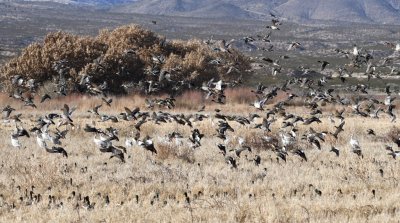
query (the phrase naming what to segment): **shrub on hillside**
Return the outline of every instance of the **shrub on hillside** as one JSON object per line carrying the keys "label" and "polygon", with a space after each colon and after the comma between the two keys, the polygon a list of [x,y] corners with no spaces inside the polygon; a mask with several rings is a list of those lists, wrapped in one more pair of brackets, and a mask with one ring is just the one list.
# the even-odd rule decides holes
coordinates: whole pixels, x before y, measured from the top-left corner
{"label": "shrub on hillside", "polygon": [[[230,49],[229,52],[216,51],[206,44],[198,40],[181,41],[177,40],[169,41],[158,35],[137,25],[128,25],[111,30],[102,30],[97,37],[79,36],[63,32],[50,33],[44,39],[42,43],[34,43],[23,50],[20,56],[12,59],[0,69],[1,80],[4,85],[4,90],[12,91],[14,87],[11,82],[12,77],[19,75],[26,80],[33,79],[42,85],[49,81],[53,81],[60,77],[60,70],[55,69],[57,63],[62,63],[63,70],[62,74],[67,82],[69,87],[68,91],[77,91],[76,85],[81,81],[83,76],[91,76],[91,83],[98,85],[107,82],[109,92],[118,94],[127,92],[120,86],[129,83],[134,86],[139,82],[152,81],[157,82],[161,92],[168,92],[176,81],[186,81],[199,86],[203,81],[207,81],[211,78],[229,80],[234,79],[243,74],[249,67],[249,62],[247,58],[234,49]],[[171,75],[171,81],[165,80],[160,81],[160,73]],[[221,61],[221,64],[209,62],[214,60]]]}

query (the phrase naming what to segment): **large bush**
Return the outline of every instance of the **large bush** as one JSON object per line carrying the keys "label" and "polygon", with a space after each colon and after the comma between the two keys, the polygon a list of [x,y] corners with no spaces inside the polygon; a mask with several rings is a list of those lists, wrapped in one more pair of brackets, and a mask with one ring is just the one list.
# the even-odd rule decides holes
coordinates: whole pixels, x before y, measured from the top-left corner
{"label": "large bush", "polygon": [[[65,72],[65,78],[68,82],[69,91],[76,91],[75,87],[84,75],[92,76],[92,80],[94,84],[108,83],[108,90],[112,93],[120,94],[125,92],[121,85],[128,83],[137,83],[141,81],[151,80],[158,81],[159,77],[156,71],[169,72],[173,81],[187,81],[199,86],[204,81],[212,78],[228,80],[236,78],[250,68],[248,59],[233,48],[227,52],[218,51],[198,40],[182,41],[167,41],[162,37],[137,25],[128,25],[111,30],[103,30],[95,37],[74,35],[63,32],[50,33],[44,39],[42,43],[34,43],[23,50],[20,56],[12,59],[1,68],[0,72],[4,90],[12,91],[14,87],[11,83],[12,76],[20,75],[26,80],[33,79],[42,85],[49,81],[53,81],[60,75],[54,65],[62,61]],[[168,92],[174,82],[168,82],[159,83],[162,92]],[[210,63],[211,60],[221,60],[221,64]],[[227,72],[232,66],[236,67],[233,72]],[[157,56],[161,61],[154,60]]]}

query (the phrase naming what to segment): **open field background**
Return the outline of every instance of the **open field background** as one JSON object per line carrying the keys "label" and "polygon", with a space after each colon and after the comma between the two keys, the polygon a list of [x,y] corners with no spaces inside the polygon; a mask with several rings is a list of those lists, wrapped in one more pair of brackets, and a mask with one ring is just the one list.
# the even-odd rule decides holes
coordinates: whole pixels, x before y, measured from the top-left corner
{"label": "open field background", "polygon": [[[288,155],[287,162],[281,161],[261,138],[265,135],[275,136],[280,130],[280,119],[272,125],[272,134],[233,122],[229,122],[236,131],[228,134],[230,139],[226,150],[238,148],[237,137],[243,137],[252,150],[243,152],[240,158],[229,152],[238,162],[237,170],[228,165],[216,145],[223,141],[215,137],[217,121],[214,117],[192,124],[205,134],[200,148],[192,149],[189,142],[190,128],[173,123],[157,125],[152,122],[145,123],[141,129],[141,135],[152,135],[158,154],[154,155],[138,146],[126,149],[126,164],[99,152],[93,141],[93,135],[81,130],[86,123],[105,128],[111,126],[118,128],[120,140],[114,145],[124,145],[125,138],[136,131],[133,127],[134,121],[100,122],[85,111],[94,105],[101,103],[101,99],[70,96],[38,105],[38,110],[28,109],[2,95],[2,103],[12,105],[22,116],[22,125],[28,129],[34,126],[34,121],[41,115],[52,112],[59,113],[64,103],[78,107],[72,116],[76,127],[71,129],[62,146],[68,151],[68,159],[58,154],[49,154],[37,146],[34,135],[20,140],[24,149],[14,149],[10,143],[10,135],[13,130],[12,124],[2,123],[0,137],[3,142],[0,151],[2,157],[0,174],[1,184],[0,203],[1,221],[21,221],[80,222],[228,222],[395,222],[399,217],[399,162],[388,155],[384,148],[385,143],[393,146],[388,136],[389,131],[398,125],[382,114],[379,120],[357,117],[347,112],[345,130],[337,140],[328,135],[320,151],[299,140],[301,147],[307,154],[308,162],[292,154]],[[246,116],[248,112],[263,114],[247,106],[253,100],[248,88],[226,93],[229,100],[226,105],[216,105],[205,102],[201,93],[191,92],[177,98],[177,107],[167,112],[188,114],[195,113],[200,105],[207,104],[204,113],[213,117],[215,107],[220,109],[226,114]],[[138,96],[114,98],[113,108],[101,107],[100,113],[117,115],[126,106],[131,108],[137,106],[145,110],[143,97]],[[334,131],[333,125],[324,114],[321,124],[299,125],[299,137],[311,127],[318,131]],[[363,159],[351,152],[349,142],[351,133],[359,140],[364,156]],[[183,134],[182,144],[167,143],[164,136],[174,130]],[[287,111],[305,117],[309,111],[301,107],[288,107]],[[92,210],[84,208],[82,198],[87,195],[95,205]],[[332,145],[341,150],[339,158],[329,151]],[[322,108],[325,115],[340,107],[329,106]],[[252,160],[257,154],[262,158],[258,167]],[[367,128],[375,129],[376,136],[366,135]],[[54,196],[54,202],[49,202],[49,196]],[[42,200],[36,201],[39,194]]]}
{"label": "open field background", "polygon": [[[400,218],[400,162],[388,154],[387,145],[399,150],[392,137],[400,137],[399,120],[392,121],[386,110],[389,106],[383,103],[388,94],[394,98],[393,114],[399,117],[399,55],[384,42],[396,43],[400,38],[400,26],[339,23],[301,25],[283,21],[280,31],[271,32],[271,43],[257,43],[259,48],[244,44],[244,37],[267,34],[265,27],[271,21],[184,18],[176,16],[157,16],[104,12],[40,2],[4,1],[0,3],[0,67],[21,53],[23,48],[34,42],[41,43],[47,33],[61,30],[72,34],[87,35],[93,38],[104,28],[111,30],[119,26],[136,23],[160,36],[165,36],[167,41],[198,39],[199,43],[234,39],[233,47],[248,57],[252,68],[242,78],[243,84],[234,88],[229,87],[224,91],[208,89],[209,93],[221,93],[226,96],[226,104],[217,104],[205,98],[205,92],[200,92],[202,80],[195,87],[176,97],[175,108],[147,108],[145,99],[166,98],[166,94],[130,94],[119,97],[108,95],[113,100],[110,107],[102,102],[102,96],[79,95],[72,93],[62,97],[57,96],[56,74],[49,75],[50,67],[39,75],[48,75],[46,80],[39,80],[37,92],[24,92],[25,104],[29,104],[30,95],[37,109],[26,106],[6,93],[0,93],[0,109],[9,105],[15,109],[10,117],[21,113],[19,126],[29,130],[36,126],[39,118],[51,113],[61,114],[64,104],[76,109],[71,116],[74,126],[60,126],[60,130],[68,129],[68,133],[61,146],[68,152],[68,158],[47,152],[38,146],[35,133],[30,132],[30,138],[20,137],[21,149],[13,148],[11,137],[15,130],[15,121],[2,117],[0,126],[0,222],[268,222],[398,222]],[[94,142],[94,134],[84,131],[86,124],[103,129],[114,126],[118,131],[119,141],[113,141],[113,146],[125,146],[125,140],[134,137],[138,131],[135,127],[139,120],[111,122],[103,120],[87,111],[102,103],[99,114],[119,116],[126,107],[130,109],[137,107],[143,112],[149,112],[149,119],[141,126],[140,137],[150,136],[158,153],[154,155],[137,144],[126,148],[125,162],[110,157],[110,153],[102,153]],[[306,107],[305,95],[315,94],[308,97],[309,101],[316,101],[321,112],[315,115],[323,122],[306,125],[299,121],[294,127],[298,130],[293,148],[288,148],[287,161],[278,157],[277,151],[283,151],[281,135],[290,133],[292,128],[283,128],[284,116],[281,111],[267,119],[271,122],[271,132],[255,128],[279,102],[286,100],[291,92],[299,96],[284,106],[286,113],[309,118],[312,111]],[[338,68],[352,61],[339,54],[334,49],[352,50],[354,43],[359,47],[361,54],[372,53],[380,78],[374,77],[368,81],[365,74],[366,62],[358,69],[348,69],[354,75],[343,82],[337,77]],[[218,120],[215,109],[221,109],[220,114],[248,118],[254,113],[260,116],[244,126],[233,119],[227,121],[235,131],[227,132],[225,141],[217,137]],[[266,98],[266,93],[275,87],[281,88],[288,79],[295,80],[286,93],[279,89],[277,96],[268,100],[263,112],[251,106],[258,98],[252,92],[259,83],[266,84],[266,90],[258,96]],[[161,112],[191,116],[192,127],[172,121],[157,124],[153,117]],[[302,138],[309,133],[311,128],[326,135],[320,150]],[[345,120],[344,130],[336,140],[331,134],[341,122],[332,114],[343,107]],[[16,75],[33,78],[27,68],[23,73],[10,73],[0,85],[2,92]],[[194,128],[204,134],[199,148],[194,148],[189,139]],[[197,69],[224,54],[212,52],[210,57],[192,57],[193,64],[203,59]],[[280,60],[281,73],[272,77],[272,63],[259,62],[263,59]],[[362,156],[355,155],[349,142],[352,136],[359,141]],[[251,150],[236,154],[241,137]],[[167,135],[174,131],[182,133],[183,139],[169,141]],[[27,58],[45,55],[54,60],[53,55],[27,50]],[[292,72],[300,70],[300,65],[317,73],[296,75]],[[301,42],[302,49],[287,51],[288,45],[295,41]],[[368,117],[357,116],[353,111],[357,102]],[[17,66],[43,65],[36,60],[27,60]],[[369,117],[378,106],[383,109],[378,119]],[[307,161],[293,153],[294,149],[304,150]],[[349,98],[349,105],[340,105],[338,95]],[[330,65],[323,72],[319,60],[329,61]],[[217,144],[225,144],[227,152],[225,157],[218,148]],[[228,155],[237,161],[237,169],[227,162]],[[42,103],[38,100],[46,93],[53,98]],[[193,121],[196,114],[206,115],[203,121]],[[116,70],[106,71],[112,82],[115,77]],[[339,157],[330,151],[333,145],[341,151]],[[382,60],[389,57],[393,59],[391,63],[380,66]],[[145,59],[152,61],[154,56],[149,50]],[[87,61],[96,65],[97,56]],[[367,134],[367,129],[373,129],[376,135]],[[212,71],[216,82],[220,73]],[[259,49],[274,45],[271,51]],[[257,156],[261,157],[259,166],[255,161]],[[368,90],[368,94],[360,93],[360,89]],[[385,87],[389,87],[390,93],[384,93]],[[50,132],[55,132],[55,126],[50,126]],[[205,104],[205,111],[197,112]],[[389,75],[391,68],[398,71]],[[176,83],[183,78],[172,78]],[[19,91],[9,91],[18,96]],[[328,89],[334,89],[332,96]]]}

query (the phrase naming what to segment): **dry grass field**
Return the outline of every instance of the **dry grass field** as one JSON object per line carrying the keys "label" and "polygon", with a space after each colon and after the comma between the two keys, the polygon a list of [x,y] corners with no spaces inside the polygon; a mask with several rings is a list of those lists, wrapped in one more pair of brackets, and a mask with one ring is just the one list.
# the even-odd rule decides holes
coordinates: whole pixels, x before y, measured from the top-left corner
{"label": "dry grass field", "polygon": [[[42,8],[27,10],[10,10],[0,3],[0,12],[4,12],[0,35],[0,107],[2,114],[0,121],[0,222],[327,222],[400,222],[400,163],[388,153],[391,146],[395,157],[400,155],[400,127],[398,117],[399,98],[400,52],[396,46],[400,34],[397,26],[344,25],[298,25],[285,20],[281,24],[274,15],[271,21],[238,21],[106,13],[85,13],[68,8]],[[60,145],[54,144],[49,136],[68,130]],[[171,109],[156,104],[161,103],[171,104],[170,94],[177,99]],[[152,139],[156,154],[149,151],[149,140],[146,136]],[[334,113],[344,108],[344,122]],[[233,129],[220,132],[221,126],[228,123]],[[181,138],[168,138],[172,131],[181,134]],[[344,130],[335,138],[334,133],[341,125]],[[205,135],[200,139],[194,137],[195,130]],[[43,96],[53,97],[41,104]],[[154,107],[148,106],[150,100],[156,101]],[[22,128],[29,132],[29,137],[24,136]],[[142,25],[124,25],[136,21]],[[93,108],[100,104],[97,116]],[[112,115],[115,121],[103,121]],[[131,112],[126,110],[138,108],[140,112]],[[54,153],[61,150],[61,146],[67,154]],[[220,123],[224,115],[227,122]],[[126,140],[134,141],[130,147]],[[106,132],[111,127],[117,131]],[[340,153],[331,152],[336,147]]]}
{"label": "dry grass field", "polygon": [[[185,114],[196,113],[200,105],[207,104],[204,113],[211,117],[193,123],[193,128],[198,128],[204,135],[200,147],[193,149],[188,139],[192,129],[175,123],[155,124],[152,120],[141,126],[141,136],[151,135],[158,153],[154,155],[137,145],[127,149],[124,163],[106,153],[101,153],[93,141],[94,134],[83,131],[83,127],[88,124],[101,128],[112,126],[118,129],[119,142],[113,144],[124,146],[125,139],[137,132],[133,126],[137,121],[101,122],[86,111],[95,105],[101,103],[101,98],[72,95],[37,105],[37,109],[25,108],[21,103],[9,100],[7,95],[1,96],[1,108],[8,104],[16,109],[15,114],[21,113],[21,125],[27,129],[33,128],[37,118],[51,112],[60,113],[64,103],[78,107],[72,116],[75,127],[70,127],[66,139],[62,140],[62,146],[68,153],[68,159],[59,154],[50,154],[36,144],[35,136],[32,132],[30,138],[21,138],[22,149],[13,148],[10,139],[14,127],[13,123],[0,123],[0,155],[1,159],[0,178],[0,222],[234,222],[397,222],[400,217],[400,197],[399,193],[400,167],[399,161],[392,158],[385,149],[385,144],[398,148],[387,135],[394,128],[400,129],[398,123],[392,123],[385,113],[378,119],[364,118],[351,114],[351,108],[346,107],[344,132],[336,140],[328,133],[320,151],[300,138],[311,127],[318,131],[333,132],[336,124],[329,122],[328,115],[341,106],[330,105],[322,107],[321,124],[314,123],[308,126],[298,123],[297,144],[307,154],[308,162],[289,152],[286,162],[278,158],[275,152],[261,138],[266,135],[277,137],[281,129],[282,117],[277,116],[270,133],[251,127],[262,120],[257,117],[251,125],[241,125],[234,121],[228,121],[235,131],[227,133],[227,153],[236,159],[237,167],[232,169],[216,146],[224,140],[215,137],[218,120],[214,118],[216,108],[222,109],[223,114],[248,116],[250,111],[264,117],[265,113],[250,107],[247,102],[254,100],[247,89],[227,90],[227,102],[224,106],[205,102],[202,95],[196,92],[189,92],[177,98],[176,107],[167,111],[173,114]],[[126,107],[132,108],[136,106],[151,112],[165,109],[155,108],[151,110],[145,108],[144,98],[137,96],[115,97],[110,108],[103,105],[99,113],[118,115]],[[243,138],[252,151],[244,151],[238,158],[232,150],[238,147],[238,137]],[[350,139],[352,134],[359,140],[363,158],[351,152]],[[286,112],[308,117],[309,110],[299,106],[288,106]],[[179,145],[174,142],[166,142],[165,135],[174,131],[180,132],[183,136]],[[340,157],[329,151],[332,145],[340,150]],[[93,207],[86,208],[83,201],[87,195]],[[262,158],[259,166],[255,165],[254,159],[257,154]],[[373,128],[377,136],[367,135],[367,128]],[[272,101],[265,109],[272,108]]]}

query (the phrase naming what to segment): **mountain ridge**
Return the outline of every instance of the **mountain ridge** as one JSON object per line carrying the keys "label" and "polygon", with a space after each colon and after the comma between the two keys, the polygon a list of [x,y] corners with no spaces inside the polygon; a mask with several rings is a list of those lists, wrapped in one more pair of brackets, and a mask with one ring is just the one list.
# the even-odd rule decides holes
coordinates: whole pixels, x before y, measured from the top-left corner
{"label": "mountain ridge", "polygon": [[250,19],[263,19],[268,18],[271,12],[281,17],[295,22],[326,21],[332,21],[364,23],[387,24],[395,24],[400,25],[400,0],[272,0],[268,1],[264,0],[221,0],[217,1],[211,0],[28,0],[31,1],[49,1],[70,4],[106,8],[112,12],[119,13],[131,13],[161,15],[180,16],[206,18],[227,18]]}

